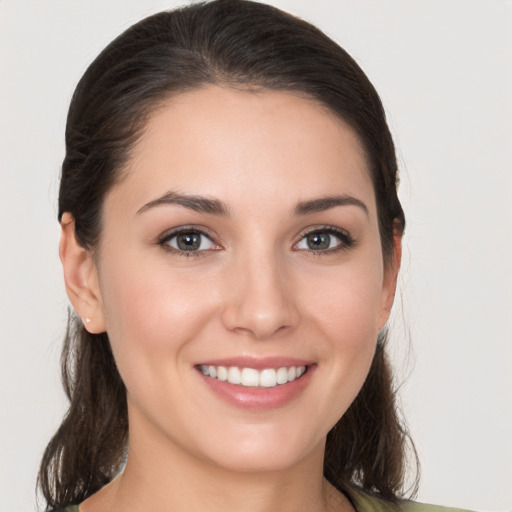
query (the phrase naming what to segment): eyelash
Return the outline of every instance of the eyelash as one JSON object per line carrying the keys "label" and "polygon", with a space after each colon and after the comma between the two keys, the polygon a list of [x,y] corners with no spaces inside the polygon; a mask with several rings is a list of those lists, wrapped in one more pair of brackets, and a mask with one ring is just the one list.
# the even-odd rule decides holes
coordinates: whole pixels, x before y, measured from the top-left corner
{"label": "eyelash", "polygon": [[[209,252],[220,250],[221,246],[215,242],[213,240],[212,236],[200,229],[193,227],[181,227],[164,234],[158,239],[158,243],[163,249],[172,253],[180,257],[194,257],[203,256]],[[194,250],[180,250],[169,245],[169,242],[174,238],[179,236],[181,234],[199,235],[205,237],[214,245],[219,248],[212,249]]]}
{"label": "eyelash", "polygon": [[[334,247],[320,250],[310,249],[304,251],[310,254],[317,256],[332,254],[342,251],[345,251],[351,248],[355,245],[356,241],[348,232],[339,228],[332,226],[323,226],[310,230],[308,229],[301,234],[298,242],[293,245],[295,247],[308,236],[318,234],[326,234],[334,236],[341,241]],[[300,250],[299,248],[294,250]]]}
{"label": "eyelash", "polygon": [[[165,250],[173,253],[180,257],[194,257],[203,256],[207,253],[219,250],[223,248],[213,240],[212,236],[200,229],[193,227],[181,227],[162,235],[158,240],[158,244]],[[356,241],[348,232],[339,228],[332,226],[324,226],[318,228],[304,231],[300,236],[298,241],[293,245],[294,251],[301,251],[316,255],[321,255],[332,254],[341,251],[346,251],[355,245]],[[216,248],[212,249],[194,250],[183,250],[170,246],[168,242],[181,234],[199,235],[208,238]],[[317,250],[313,249],[296,249],[297,245],[308,236],[316,234],[325,234],[334,236],[341,241],[335,247]]]}

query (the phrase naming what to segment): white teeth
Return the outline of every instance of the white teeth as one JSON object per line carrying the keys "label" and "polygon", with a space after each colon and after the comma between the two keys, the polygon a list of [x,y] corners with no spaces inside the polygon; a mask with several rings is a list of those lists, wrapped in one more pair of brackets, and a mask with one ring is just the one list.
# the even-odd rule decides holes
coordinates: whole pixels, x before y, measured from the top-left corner
{"label": "white teeth", "polygon": [[259,373],[257,370],[250,368],[244,368],[241,373],[241,382],[243,386],[258,386],[259,380]]}
{"label": "white teeth", "polygon": [[226,381],[228,378],[228,372],[226,367],[220,366],[217,369],[217,379],[221,381]]}
{"label": "white teeth", "polygon": [[221,381],[227,381],[232,384],[240,385],[248,387],[260,387],[269,388],[288,383],[293,381],[302,376],[306,371],[306,366],[273,368],[264,369],[260,371],[252,368],[246,368],[230,367],[207,365],[200,365],[199,369],[206,376],[217,379]]}
{"label": "white teeth", "polygon": [[229,382],[233,384],[241,384],[241,374],[240,370],[236,367],[230,367],[228,370],[228,382]]}
{"label": "white teeth", "polygon": [[276,370],[272,369],[265,369],[260,373],[259,384],[262,387],[272,387],[276,386],[277,382],[277,379]]}
{"label": "white teeth", "polygon": [[276,377],[277,384],[283,384],[288,382],[288,370],[286,367],[282,367],[278,369]]}

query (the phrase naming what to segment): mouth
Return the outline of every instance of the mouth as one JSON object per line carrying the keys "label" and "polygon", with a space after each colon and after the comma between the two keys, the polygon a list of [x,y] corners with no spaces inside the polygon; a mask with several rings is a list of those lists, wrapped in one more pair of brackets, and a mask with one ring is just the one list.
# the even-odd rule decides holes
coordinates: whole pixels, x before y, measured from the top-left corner
{"label": "mouth", "polygon": [[218,397],[232,406],[242,409],[256,411],[270,410],[283,407],[296,401],[309,386],[317,367],[316,362],[291,357],[279,356],[262,358],[241,356],[219,360],[204,361],[194,366],[198,375],[213,395]]}
{"label": "mouth", "polygon": [[254,388],[273,388],[287,384],[301,378],[308,371],[309,365],[291,366],[283,366],[276,368],[264,368],[260,370],[251,367],[225,366],[219,366],[202,364],[197,367],[202,374],[209,378],[239,386]]}

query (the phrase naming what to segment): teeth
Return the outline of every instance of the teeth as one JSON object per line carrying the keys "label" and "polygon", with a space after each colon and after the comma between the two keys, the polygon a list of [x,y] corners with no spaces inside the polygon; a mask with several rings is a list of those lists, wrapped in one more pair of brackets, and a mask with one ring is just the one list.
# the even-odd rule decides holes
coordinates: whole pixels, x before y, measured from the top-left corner
{"label": "teeth", "polygon": [[277,384],[283,384],[288,382],[288,370],[286,367],[282,367],[277,370],[276,379]]}
{"label": "teeth", "polygon": [[259,384],[262,387],[275,387],[277,383],[277,377],[276,370],[272,369],[265,369],[260,373]]}
{"label": "teeth", "polygon": [[241,384],[241,374],[240,370],[236,367],[230,367],[228,370],[228,382],[229,382],[233,384]]}
{"label": "teeth", "polygon": [[259,382],[259,373],[257,370],[250,368],[244,368],[241,373],[241,382],[243,386],[258,386]]}
{"label": "teeth", "polygon": [[228,373],[227,368],[223,367],[224,366],[219,366],[217,369],[217,379],[221,381],[226,381],[228,378]]}
{"label": "teeth", "polygon": [[225,366],[200,365],[200,370],[204,375],[234,384],[250,387],[260,387],[269,388],[288,383],[293,381],[302,376],[306,371],[306,366],[273,368],[264,369],[260,371],[252,368],[224,367]]}

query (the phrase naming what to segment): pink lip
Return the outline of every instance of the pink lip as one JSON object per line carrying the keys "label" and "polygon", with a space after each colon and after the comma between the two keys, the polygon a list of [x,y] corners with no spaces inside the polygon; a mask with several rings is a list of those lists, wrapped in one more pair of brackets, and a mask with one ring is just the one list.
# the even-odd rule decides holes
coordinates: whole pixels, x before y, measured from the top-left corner
{"label": "pink lip", "polygon": [[305,390],[312,378],[316,368],[316,364],[308,364],[302,360],[283,358],[266,358],[262,360],[256,360],[252,358],[237,358],[233,359],[213,360],[201,363],[216,366],[236,366],[240,368],[246,367],[255,369],[276,368],[284,366],[307,366],[307,371],[299,378],[291,382],[270,388],[245,387],[241,385],[236,385],[206,376],[198,368],[197,371],[199,376],[212,392],[225,402],[238,408],[256,411],[269,410],[285,406],[297,398]]}

